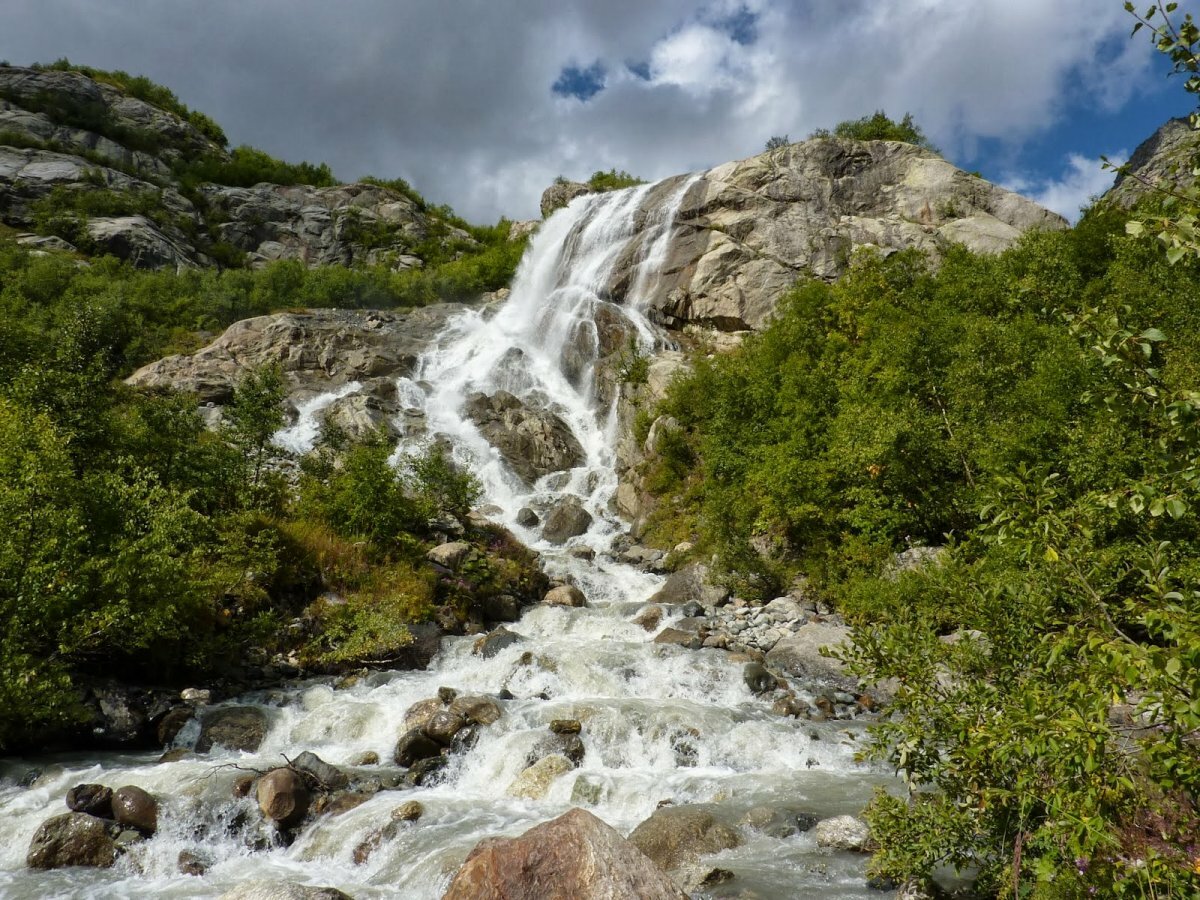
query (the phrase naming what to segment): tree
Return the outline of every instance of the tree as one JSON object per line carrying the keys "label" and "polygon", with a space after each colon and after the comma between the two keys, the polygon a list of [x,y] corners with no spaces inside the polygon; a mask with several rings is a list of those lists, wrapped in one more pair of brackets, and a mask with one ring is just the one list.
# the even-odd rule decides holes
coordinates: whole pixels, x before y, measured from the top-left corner
{"label": "tree", "polygon": [[285,393],[281,369],[277,366],[267,365],[249,371],[236,387],[233,401],[228,410],[228,424],[225,430],[226,437],[241,451],[246,465],[246,480],[250,495],[254,502],[261,502],[264,465],[269,455],[271,438],[285,423],[283,404]]}

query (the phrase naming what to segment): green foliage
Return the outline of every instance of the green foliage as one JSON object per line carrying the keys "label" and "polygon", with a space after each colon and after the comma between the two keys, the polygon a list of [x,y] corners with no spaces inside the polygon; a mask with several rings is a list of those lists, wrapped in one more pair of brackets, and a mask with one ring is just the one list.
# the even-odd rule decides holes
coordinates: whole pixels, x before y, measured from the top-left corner
{"label": "green foliage", "polygon": [[228,159],[215,156],[205,156],[177,165],[175,173],[186,187],[199,183],[208,182],[225,185],[247,187],[264,182],[285,185],[304,184],[319,187],[330,187],[338,183],[327,164],[289,163],[279,160],[256,148],[241,144],[231,151]]}
{"label": "green foliage", "polygon": [[[900,122],[896,122],[888,117],[884,111],[880,110],[871,115],[865,116],[860,119],[841,122],[833,129],[832,136],[861,141],[898,141],[912,144],[934,152],[939,152],[915,122],[911,114],[907,112]],[[810,139],[831,136],[830,132],[820,128],[811,135]]]}
{"label": "green foliage", "polygon": [[271,452],[271,438],[286,422],[283,405],[286,395],[281,369],[277,365],[263,367],[249,371],[236,386],[233,401],[227,409],[228,421],[224,430],[227,440],[240,451],[246,468],[246,481],[250,494],[250,505],[268,504],[271,491],[263,468]]}
{"label": "green foliage", "polygon": [[614,168],[607,171],[599,170],[593,173],[586,183],[592,190],[601,192],[617,190],[646,183],[645,181],[623,170],[618,171]]}
{"label": "green foliage", "polygon": [[408,465],[413,491],[426,510],[428,519],[440,515],[449,515],[463,520],[483,495],[482,485],[471,472],[456,465],[440,446],[434,445],[428,451],[408,461]]}
{"label": "green foliage", "polygon": [[782,149],[790,144],[789,136],[785,135],[769,137],[765,145],[765,151],[770,152]]}
{"label": "green foliage", "polygon": [[635,386],[646,384],[649,376],[650,359],[641,346],[636,337],[631,335],[625,349],[620,354],[617,361],[617,373],[619,380],[623,383]]}

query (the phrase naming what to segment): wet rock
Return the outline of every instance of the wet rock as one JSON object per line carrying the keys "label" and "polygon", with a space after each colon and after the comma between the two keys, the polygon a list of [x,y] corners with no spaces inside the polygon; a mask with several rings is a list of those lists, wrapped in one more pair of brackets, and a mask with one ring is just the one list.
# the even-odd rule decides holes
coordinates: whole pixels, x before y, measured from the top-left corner
{"label": "wet rock", "polygon": [[468,721],[483,726],[489,726],[501,718],[502,712],[498,704],[490,698],[477,695],[458,697],[449,706],[450,712],[464,718]]}
{"label": "wet rock", "polygon": [[117,823],[131,827],[146,835],[151,835],[156,831],[158,808],[156,799],[142,788],[135,786],[124,786],[116,790],[112,796],[113,817]]}
{"label": "wet rock", "polygon": [[406,782],[415,786],[431,786],[440,782],[444,776],[443,770],[447,763],[447,759],[443,755],[419,760],[414,763],[405,777]]}
{"label": "wet rock", "polygon": [[669,627],[663,629],[654,639],[654,643],[675,645],[688,649],[697,650],[702,648],[704,639],[697,633],[676,628]]}
{"label": "wet rock", "polygon": [[459,730],[454,736],[448,748],[450,754],[460,754],[468,752],[478,743],[481,726],[470,724]]}
{"label": "wet rock", "polygon": [[485,620],[489,622],[514,622],[520,619],[522,608],[519,599],[511,594],[502,594],[485,598],[482,605],[482,610]]}
{"label": "wet rock", "polygon": [[354,900],[350,896],[332,887],[316,887],[284,882],[259,880],[245,883],[230,890],[221,895],[217,900]]}
{"label": "wet rock", "polygon": [[544,798],[554,781],[574,768],[572,762],[563,755],[553,754],[544,757],[522,771],[507,789],[508,797],[536,800]]}
{"label": "wet rock", "polygon": [[171,744],[185,725],[195,717],[195,709],[190,706],[178,706],[169,710],[158,722],[156,728],[156,734],[159,745],[164,746]]}
{"label": "wet rock", "polygon": [[299,824],[308,812],[311,798],[302,776],[288,768],[277,768],[270,771],[257,781],[256,798],[260,809],[265,817],[286,828]]}
{"label": "wet rock", "polygon": [[154,747],[156,729],[152,723],[166,714],[174,701],[174,692],[162,689],[144,688],[113,682],[93,684],[87,693],[85,702],[91,713],[89,727],[91,739],[101,746],[120,747]]}
{"label": "wet rock", "polygon": [[509,392],[501,390],[491,395],[476,393],[467,397],[464,414],[474,423],[486,440],[495,447],[508,465],[526,484],[531,485],[544,475],[570,469],[583,463],[585,457],[582,447],[568,425],[551,411],[531,407]]}
{"label": "wet rock", "polygon": [[543,599],[544,604],[552,606],[560,606],[580,608],[587,606],[587,599],[580,589],[573,585],[561,585],[550,590]]}
{"label": "wet rock", "polygon": [[374,751],[363,751],[352,758],[350,762],[351,766],[377,766],[380,762],[380,757],[378,753]]}
{"label": "wet rock", "polygon": [[492,658],[508,647],[517,643],[522,639],[519,635],[501,626],[476,641],[473,647],[473,652],[485,658]]}
{"label": "wet rock", "polygon": [[870,830],[866,823],[852,816],[843,815],[819,821],[812,829],[814,838],[818,846],[829,849],[860,852],[867,852],[870,845]]}
{"label": "wet rock", "polygon": [[207,752],[215,746],[247,752],[256,752],[268,731],[268,721],[266,713],[258,707],[240,706],[213,710],[205,714],[201,721],[201,732],[196,745],[196,751],[202,753]]}
{"label": "wet rock", "polygon": [[542,736],[534,745],[526,757],[526,765],[531,765],[542,758],[551,755],[560,755],[566,757],[576,767],[582,763],[586,753],[586,748],[579,734],[552,734]]}
{"label": "wet rock", "polygon": [[311,806],[311,811],[314,816],[321,815],[331,818],[352,810],[367,802],[373,796],[373,792],[361,791],[339,791],[332,793],[320,793]]}
{"label": "wet rock", "polygon": [[656,630],[660,624],[663,616],[663,611],[661,607],[655,605],[651,605],[643,609],[633,620],[634,624],[638,625],[648,632]]}
{"label": "wet rock", "polygon": [[593,548],[585,546],[576,546],[568,549],[568,555],[574,558],[584,560],[589,562],[594,560],[596,556],[596,552]]}
{"label": "wet rock", "polygon": [[436,713],[425,726],[423,730],[426,735],[443,747],[449,746],[458,732],[467,725],[467,719],[447,709],[443,709]]}
{"label": "wet rock", "polygon": [[112,805],[113,791],[108,787],[98,784],[80,784],[68,790],[65,800],[68,808],[72,811],[109,819],[113,818],[113,809]]}
{"label": "wet rock", "polygon": [[111,867],[116,859],[115,826],[99,818],[80,812],[70,812],[49,819],[42,823],[33,836],[26,858],[27,865],[32,868],[48,870],[72,866]]}
{"label": "wet rock", "polygon": [[177,869],[180,874],[200,877],[206,873],[210,864],[209,860],[191,851],[182,850],[177,857]]}
{"label": "wet rock", "polygon": [[570,496],[557,503],[548,511],[542,531],[543,538],[552,544],[562,544],[571,538],[585,533],[591,526],[593,519],[577,497]]}
{"label": "wet rock", "polygon": [[798,811],[765,806],[749,809],[738,823],[777,839],[786,839],[798,833],[810,831],[819,821],[816,816]]}
{"label": "wet rock", "polygon": [[196,706],[204,706],[212,703],[212,693],[210,689],[190,688],[185,688],[180,693],[180,699],[189,704]]}
{"label": "wet rock", "polygon": [[776,679],[762,664],[755,662],[745,664],[743,671],[743,679],[748,688],[755,693],[763,693],[775,689],[777,685]]}
{"label": "wet rock", "polygon": [[426,559],[433,563],[455,571],[471,552],[472,548],[470,544],[456,541],[442,544],[426,552]]}
{"label": "wet rock", "polygon": [[721,605],[730,595],[728,588],[711,583],[709,568],[701,563],[691,563],[672,573],[659,591],[649,599],[652,603],[667,604],[680,604],[695,602],[705,609]]}
{"label": "wet rock", "polygon": [[484,840],[473,850],[452,881],[442,900],[558,900],[685,900],[685,896],[649,859],[604,822],[584,810],[574,809],[559,817],[537,826],[516,838]]}
{"label": "wet rock", "polygon": [[668,806],[658,810],[629,834],[629,840],[665,871],[670,872],[697,861],[700,856],[738,847],[744,842],[738,830],[717,820],[707,809],[695,806]]}
{"label": "wet rock", "polygon": [[573,804],[597,805],[605,798],[607,786],[602,777],[597,775],[584,774],[577,777],[573,786],[570,801]]}
{"label": "wet rock", "polygon": [[420,760],[440,756],[443,746],[419,729],[411,729],[400,738],[394,752],[394,758],[397,765],[408,768]]}
{"label": "wet rock", "polygon": [[176,748],[167,751],[160,755],[157,762],[162,763],[167,763],[176,762],[194,756],[194,752],[186,748]]}
{"label": "wet rock", "polygon": [[577,735],[581,733],[582,727],[580,721],[575,719],[559,719],[552,720],[549,727],[552,732],[559,735]]}
{"label": "wet rock", "polygon": [[317,755],[309,751],[305,751],[290,762],[293,768],[311,776],[319,786],[321,790],[328,791],[342,790],[349,786],[349,776],[338,768],[324,761]]}
{"label": "wet rock", "polygon": [[255,775],[242,775],[237,778],[232,785],[231,792],[235,798],[241,798],[249,796],[253,789],[256,779]]}
{"label": "wet rock", "polygon": [[540,519],[536,513],[530,507],[523,507],[518,511],[516,519],[517,524],[527,528],[531,528],[535,527],[540,523]]}
{"label": "wet rock", "polygon": [[424,807],[419,801],[409,800],[392,810],[391,817],[391,821],[398,821],[409,822],[416,821],[424,814]]}
{"label": "wet rock", "polygon": [[425,727],[444,707],[444,701],[439,698],[431,698],[419,701],[409,707],[405,714],[404,721],[405,727],[411,730],[415,728],[420,729]]}
{"label": "wet rock", "polygon": [[438,688],[437,693],[438,700],[447,705],[453,703],[460,693],[454,688],[443,686]]}

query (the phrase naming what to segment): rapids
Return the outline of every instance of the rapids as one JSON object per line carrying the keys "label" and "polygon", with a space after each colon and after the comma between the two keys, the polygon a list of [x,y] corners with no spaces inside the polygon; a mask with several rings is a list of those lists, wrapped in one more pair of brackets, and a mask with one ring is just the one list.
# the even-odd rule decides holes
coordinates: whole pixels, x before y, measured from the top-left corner
{"label": "rapids", "polygon": [[[343,690],[321,679],[233,700],[260,705],[270,717],[268,737],[253,755],[217,749],[207,756],[157,764],[158,753],[97,753],[0,761],[0,898],[216,897],[246,880],[265,879],[338,887],[354,898],[437,899],[469,850],[484,837],[517,833],[581,804],[625,834],[650,815],[661,801],[712,804],[735,823],[750,808],[767,805],[824,816],[859,812],[885,776],[853,761],[860,726],[846,722],[811,723],[776,717],[743,683],[742,666],[720,650],[693,651],[652,643],[653,635],[630,621],[662,580],[611,559],[605,552],[624,527],[614,515],[616,418],[614,405],[597,400],[595,314],[617,265],[635,265],[621,312],[637,342],[649,350],[659,338],[637,303],[661,265],[684,197],[693,181],[680,179],[662,200],[645,209],[654,185],[580,198],[547,220],[530,244],[507,301],[497,309],[467,311],[451,323],[400,388],[406,404],[424,409],[430,438],[449,441],[457,461],[472,468],[484,485],[487,513],[539,551],[550,574],[573,578],[590,600],[588,609],[533,607],[511,629],[524,639],[487,660],[471,653],[473,637],[443,639],[441,651],[426,671],[378,672]],[[259,821],[252,799],[231,799],[238,766],[266,769],[307,749],[341,767],[366,751],[377,752],[387,769],[409,705],[436,694],[439,685],[490,695],[505,687],[515,696],[473,749],[453,759],[440,785],[379,793],[355,810],[309,823],[290,847],[250,849],[245,831],[227,827],[240,816]],[[23,863],[31,836],[42,821],[65,811],[65,791],[81,782],[140,785],[160,798],[159,833],[135,847],[111,870],[30,871]],[[745,828],[746,844],[710,860],[737,875],[706,896],[773,898],[868,898],[862,857],[818,849],[808,833],[775,839]],[[564,477],[549,475],[531,488],[520,481],[461,412],[468,393],[501,389],[554,412],[568,424],[583,448],[586,461]],[[505,793],[550,720],[579,718],[587,752],[581,767],[559,778],[542,801],[515,799]],[[553,547],[516,521],[518,509],[543,506],[566,492],[577,495],[594,517],[592,528],[565,547]],[[426,813],[359,866],[352,859],[354,848],[408,799],[420,800]],[[298,453],[313,447],[320,409],[359,386],[351,385],[303,404],[298,422],[277,436],[277,443]],[[213,863],[203,878],[178,874],[175,861],[182,850],[197,852]],[[583,367],[564,365],[569,348],[582,348]],[[175,741],[186,748],[198,737],[194,722]],[[579,545],[595,549],[593,562],[566,552]],[[420,450],[420,442],[398,446],[397,456]],[[520,664],[524,652],[533,652],[535,664]]]}

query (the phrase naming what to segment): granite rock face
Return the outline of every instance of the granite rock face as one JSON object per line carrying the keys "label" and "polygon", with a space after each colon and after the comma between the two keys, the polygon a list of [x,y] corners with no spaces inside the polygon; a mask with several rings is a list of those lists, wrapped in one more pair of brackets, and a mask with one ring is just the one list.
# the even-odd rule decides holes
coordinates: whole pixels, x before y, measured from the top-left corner
{"label": "granite rock face", "polygon": [[1128,209],[1144,196],[1153,191],[1153,186],[1172,187],[1190,180],[1191,162],[1200,151],[1200,132],[1192,128],[1187,118],[1174,118],[1169,120],[1135,150],[1128,162],[1128,172],[1118,175],[1113,186],[1104,196],[1103,200]]}

